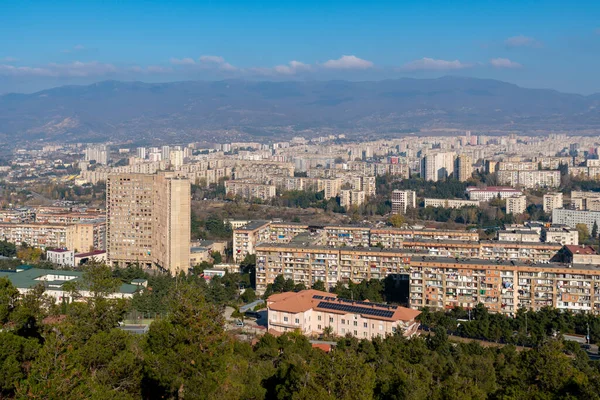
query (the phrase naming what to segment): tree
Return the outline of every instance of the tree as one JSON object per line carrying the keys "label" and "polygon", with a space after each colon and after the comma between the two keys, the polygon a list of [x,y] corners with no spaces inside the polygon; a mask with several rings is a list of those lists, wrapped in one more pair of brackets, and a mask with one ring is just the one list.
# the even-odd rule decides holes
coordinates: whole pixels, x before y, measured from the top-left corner
{"label": "tree", "polygon": [[402,227],[404,225],[405,221],[405,217],[399,214],[395,214],[391,216],[388,221],[393,227],[398,228]]}
{"label": "tree", "polygon": [[6,257],[14,257],[18,254],[17,253],[16,245],[5,240],[1,240],[3,241],[0,241],[0,255]]}
{"label": "tree", "polygon": [[250,303],[256,300],[257,297],[255,292],[252,288],[248,288],[242,293],[241,298],[241,300],[245,303]]}
{"label": "tree", "polygon": [[220,310],[214,305],[207,302],[201,289],[193,284],[185,282],[180,284],[170,300],[170,312],[166,318],[153,322],[148,333],[146,353],[146,373],[148,380],[147,391],[155,398],[218,398],[233,389],[227,372],[229,363],[233,361],[233,342],[223,329],[224,320]]}
{"label": "tree", "polygon": [[222,262],[222,257],[221,253],[217,251],[213,251],[211,254],[211,256],[213,260],[214,264],[221,264]]}
{"label": "tree", "polygon": [[598,236],[598,225],[596,221],[594,221],[593,227],[592,230],[591,235],[595,240]]}
{"label": "tree", "polygon": [[590,237],[589,229],[588,229],[587,225],[582,223],[578,223],[577,225],[576,223],[576,229],[579,235],[579,242],[582,244],[586,242]]}
{"label": "tree", "polygon": [[325,283],[321,280],[317,280],[311,287],[313,290],[326,291]]}

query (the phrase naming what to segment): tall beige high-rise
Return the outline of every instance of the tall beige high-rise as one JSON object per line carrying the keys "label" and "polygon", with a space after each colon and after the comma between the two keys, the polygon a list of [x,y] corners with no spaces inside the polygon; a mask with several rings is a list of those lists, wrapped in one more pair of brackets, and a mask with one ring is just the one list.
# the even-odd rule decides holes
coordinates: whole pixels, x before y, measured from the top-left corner
{"label": "tall beige high-rise", "polygon": [[467,180],[472,177],[473,170],[472,165],[472,158],[467,155],[460,155],[456,160],[455,178],[462,182],[468,181]]}
{"label": "tall beige high-rise", "polygon": [[162,172],[155,174],[119,174],[109,175],[107,183],[107,257],[110,263],[121,266],[136,263],[145,267],[158,267],[174,273],[188,270],[189,266],[191,195],[190,181],[168,172]]}

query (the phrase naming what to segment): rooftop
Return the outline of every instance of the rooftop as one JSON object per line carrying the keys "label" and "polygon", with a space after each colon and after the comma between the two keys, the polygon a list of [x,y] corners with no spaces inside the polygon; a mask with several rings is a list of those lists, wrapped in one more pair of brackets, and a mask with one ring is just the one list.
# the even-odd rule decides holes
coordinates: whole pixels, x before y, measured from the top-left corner
{"label": "rooftop", "polygon": [[[76,281],[84,275],[82,271],[57,270],[33,268],[29,266],[20,266],[19,270],[9,271],[0,271],[0,277],[7,277],[15,287],[19,289],[30,289],[42,283],[47,288],[51,287],[53,289],[61,288],[64,283],[71,281]],[[139,290],[139,286],[123,283],[119,290],[122,293],[134,293]]]}
{"label": "rooftop", "polygon": [[80,258],[86,257],[90,257],[104,254],[107,252],[104,250],[94,250],[94,251],[83,253],[79,253],[74,256]]}
{"label": "rooftop", "polygon": [[524,268],[531,267],[553,269],[566,269],[592,270],[600,273],[600,265],[586,264],[573,264],[571,268],[568,263],[549,262],[545,263],[539,262],[526,262],[515,260],[487,260],[472,258],[456,258],[448,257],[426,256],[424,257],[413,257],[410,262],[432,262],[442,264],[452,264],[486,266],[493,267],[493,266],[516,267],[520,267]]}
{"label": "rooftop", "polygon": [[262,227],[270,223],[266,220],[252,220],[254,221],[250,221],[246,224],[234,230],[238,231],[252,231]]}
{"label": "rooftop", "polygon": [[381,320],[395,321],[399,320],[406,321],[414,320],[414,318],[420,314],[420,311],[399,306],[376,303],[365,301],[356,301],[338,298],[337,295],[326,292],[314,290],[305,290],[298,292],[289,292],[273,295],[268,298],[268,307],[273,310],[294,313],[302,312],[311,309],[318,311],[340,314],[359,314],[367,318]]}
{"label": "rooftop", "polygon": [[487,192],[522,192],[519,190],[515,189],[511,187],[491,186],[489,187],[467,187],[466,190],[468,192],[478,191]]}

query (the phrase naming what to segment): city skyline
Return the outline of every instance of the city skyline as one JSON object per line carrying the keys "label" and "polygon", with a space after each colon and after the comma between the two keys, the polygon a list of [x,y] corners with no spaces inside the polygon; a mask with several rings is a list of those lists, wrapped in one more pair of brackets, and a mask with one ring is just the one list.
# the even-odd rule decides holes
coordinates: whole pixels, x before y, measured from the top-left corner
{"label": "city skyline", "polygon": [[135,1],[126,4],[76,3],[63,1],[51,4],[19,2],[5,6],[0,26],[0,36],[17,39],[4,41],[0,46],[0,93],[29,92],[69,84],[86,84],[109,79],[160,82],[195,80],[245,79],[252,80],[379,80],[405,77],[428,78],[449,75],[496,79],[531,88],[552,88],[560,91],[587,94],[599,92],[600,88],[594,76],[600,53],[600,27],[594,17],[600,5],[590,2],[579,2],[583,7],[567,7],[559,1],[545,2],[543,7],[533,1],[516,4],[484,4],[465,2],[449,5],[438,2],[408,2],[346,3],[334,1],[318,5],[312,2],[262,2],[249,5],[244,2],[229,1],[216,7],[210,2],[143,3]]}

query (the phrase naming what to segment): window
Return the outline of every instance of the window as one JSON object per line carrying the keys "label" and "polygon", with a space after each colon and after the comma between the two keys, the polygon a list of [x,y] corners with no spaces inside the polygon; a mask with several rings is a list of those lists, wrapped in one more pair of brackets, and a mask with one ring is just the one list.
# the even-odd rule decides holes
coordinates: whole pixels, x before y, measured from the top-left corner
{"label": "window", "polygon": [[357,336],[357,332],[358,331],[354,330],[354,335]]}
{"label": "window", "polygon": [[341,330],[342,335],[343,334],[345,333],[345,329],[343,327]]}
{"label": "window", "polygon": [[283,322],[288,322],[288,317],[283,317]]}
{"label": "window", "polygon": [[329,320],[330,323],[333,323],[334,322],[334,318],[332,317],[330,317]]}
{"label": "window", "polygon": [[318,321],[321,321],[321,315],[318,316]]}
{"label": "window", "polygon": [[367,332],[363,332],[363,336],[366,337],[367,337]]}
{"label": "window", "polygon": [[295,320],[296,325],[297,323],[298,325],[300,321],[297,317]]}
{"label": "window", "polygon": [[342,319],[341,322],[341,324],[345,324],[345,319]]}
{"label": "window", "polygon": [[358,326],[358,322],[356,321],[354,321],[354,326]]}
{"label": "window", "polygon": [[380,324],[379,326],[379,330],[382,331],[383,329],[383,325]]}
{"label": "window", "polygon": [[364,328],[368,328],[368,323],[364,322],[366,323],[363,324]]}
{"label": "window", "polygon": [[321,325],[318,325],[318,329],[321,330],[322,329]]}

